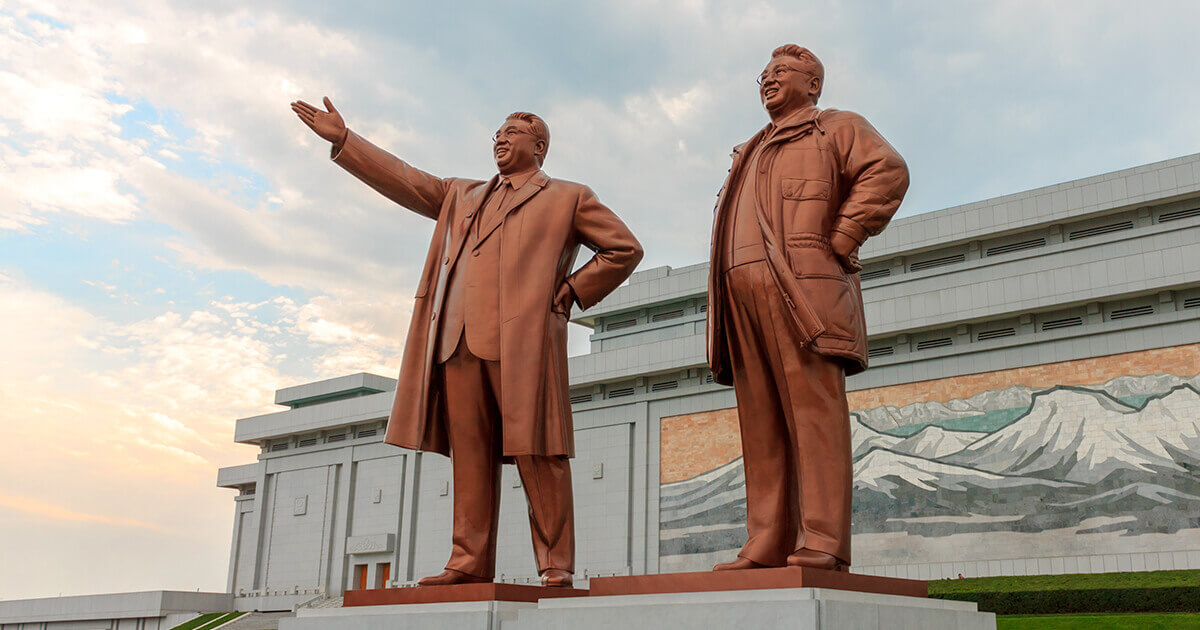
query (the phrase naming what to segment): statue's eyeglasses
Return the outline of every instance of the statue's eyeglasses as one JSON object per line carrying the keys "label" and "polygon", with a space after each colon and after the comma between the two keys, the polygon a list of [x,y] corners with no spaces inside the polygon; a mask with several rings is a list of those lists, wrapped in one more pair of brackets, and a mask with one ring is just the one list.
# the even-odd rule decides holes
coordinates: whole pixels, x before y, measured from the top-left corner
{"label": "statue's eyeglasses", "polygon": [[756,83],[760,86],[770,78],[778,81],[782,79],[783,75],[789,72],[796,72],[804,74],[812,74],[802,70],[790,67],[791,66],[781,65],[770,71],[765,71],[757,77]]}
{"label": "statue's eyeglasses", "polygon": [[531,132],[523,130],[514,127],[510,127],[493,134],[492,139],[493,143],[499,142],[501,138],[508,140],[510,140],[518,134],[527,134],[532,136],[536,135]]}

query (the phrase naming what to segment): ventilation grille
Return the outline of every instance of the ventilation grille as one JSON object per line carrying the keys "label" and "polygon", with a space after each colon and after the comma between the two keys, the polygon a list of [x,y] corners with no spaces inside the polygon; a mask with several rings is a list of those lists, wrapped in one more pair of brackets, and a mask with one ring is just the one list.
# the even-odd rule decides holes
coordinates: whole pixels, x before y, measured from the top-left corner
{"label": "ventilation grille", "polygon": [[872,348],[868,349],[867,355],[869,358],[889,356],[893,355],[895,352],[894,346],[881,346],[883,347]]}
{"label": "ventilation grille", "polygon": [[982,341],[1005,337],[1013,336],[1017,333],[1013,327],[1005,328],[983,331],[982,331],[977,334],[977,341]]}
{"label": "ventilation grille", "polygon": [[682,309],[654,314],[651,318],[651,322],[656,322],[678,318],[682,317],[684,313]]}
{"label": "ventilation grille", "polygon": [[317,438],[307,438],[299,441],[298,446],[302,448],[307,447],[315,446],[317,443]]}
{"label": "ventilation grille", "polygon": [[932,339],[918,342],[916,348],[918,350],[925,350],[953,345],[953,340],[949,336],[944,338]]}
{"label": "ventilation grille", "polygon": [[1110,314],[1110,320],[1116,320],[1153,314],[1155,308],[1151,305],[1139,306],[1113,310]]}
{"label": "ventilation grille", "polygon": [[590,394],[585,394],[573,396],[569,398],[571,404],[580,404],[584,403],[591,402],[593,398],[593,395],[589,393]]}
{"label": "ventilation grille", "polygon": [[346,433],[340,433],[338,434],[333,434],[326,437],[326,443],[331,443],[344,441],[346,438]]}
{"label": "ventilation grille", "polygon": [[1078,326],[1083,324],[1082,317],[1077,316],[1072,317],[1046,321],[1042,323],[1041,328],[1042,331],[1049,331],[1069,327]]}
{"label": "ventilation grille", "polygon": [[377,433],[377,429],[369,429],[367,430],[363,430],[356,433],[356,438],[360,438],[371,437],[375,436]]}
{"label": "ventilation grille", "polygon": [[277,452],[287,450],[290,446],[286,443],[276,443],[271,446],[270,449],[271,452]]}
{"label": "ventilation grille", "polygon": [[1194,297],[1192,298],[1188,298],[1183,301],[1183,308],[1187,309],[1200,307],[1200,297]]}
{"label": "ventilation grille", "polygon": [[608,390],[606,397],[610,399],[624,397],[633,395],[635,391],[634,387],[625,387],[623,388],[619,388]]}
{"label": "ventilation grille", "polygon": [[708,310],[708,304],[706,303],[702,303],[698,308],[698,312],[703,313],[707,312]]}
{"label": "ventilation grille", "polygon": [[664,381],[652,384],[650,390],[652,392],[658,392],[677,389],[679,385],[678,380],[672,380],[670,381]]}
{"label": "ventilation grille", "polygon": [[1160,223],[1166,222],[1198,216],[1200,216],[1200,207],[1190,209],[1173,211],[1164,213],[1159,216],[1158,221]]}
{"label": "ventilation grille", "polygon": [[607,323],[605,330],[608,331],[618,330],[632,327],[637,324],[636,318]]}
{"label": "ventilation grille", "polygon": [[918,262],[910,264],[910,271],[919,271],[939,267],[965,262],[965,254],[957,254]]}
{"label": "ventilation grille", "polygon": [[860,275],[860,279],[864,281],[891,276],[891,268],[881,268],[883,269],[878,269],[867,272],[862,272]]}
{"label": "ventilation grille", "polygon": [[990,256],[1009,253],[1031,249],[1046,246],[1046,241],[1044,237],[1030,240],[991,247],[986,250],[985,255]]}
{"label": "ventilation grille", "polygon": [[1116,223],[1073,231],[1068,234],[1068,240],[1077,240],[1101,235],[1128,229],[1132,229],[1134,226],[1132,221],[1124,221]]}
{"label": "ventilation grille", "polygon": [[714,383],[714,378],[713,374],[710,372],[705,375],[704,379],[704,383],[706,384],[710,384]]}

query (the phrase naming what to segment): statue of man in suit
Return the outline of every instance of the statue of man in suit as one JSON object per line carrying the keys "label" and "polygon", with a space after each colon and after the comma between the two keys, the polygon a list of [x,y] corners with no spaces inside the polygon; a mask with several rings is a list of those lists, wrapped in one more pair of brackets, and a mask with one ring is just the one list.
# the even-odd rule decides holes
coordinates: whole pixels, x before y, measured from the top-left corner
{"label": "statue of man in suit", "polygon": [[855,113],[815,107],[823,87],[824,67],[812,52],[795,44],[778,47],[759,78],[759,95],[771,121],[747,142],[735,148],[733,163],[717,204],[712,242],[707,337],[709,362],[716,382],[735,386],[745,471],[748,540],[734,561],[716,565],[715,570],[792,566],[845,570],[849,567],[852,468],[845,376],[866,369],[866,336],[857,251],[866,239],[881,232],[900,205],[909,183],[907,166],[896,150],[863,118]]}
{"label": "statue of man in suit", "polygon": [[[544,586],[571,586],[574,569],[574,514],[569,459],[574,453],[566,352],[568,314],[573,303],[585,309],[600,301],[631,274],[643,256],[641,245],[621,220],[585,185],[549,177],[541,169],[551,139],[547,124],[537,115],[520,112],[509,115],[493,138],[493,154],[499,173],[488,181],[438,177],[419,170],[350,131],[328,97],[325,111],[299,100],[291,106],[302,122],[331,144],[333,161],[391,200],[437,222],[418,287],[385,442],[405,448],[434,451],[451,457],[454,483],[453,548],[444,572],[421,580],[423,586],[493,581],[495,569],[501,462],[516,463],[526,493],[536,561]],[[581,244],[596,254],[574,273],[570,271]]]}

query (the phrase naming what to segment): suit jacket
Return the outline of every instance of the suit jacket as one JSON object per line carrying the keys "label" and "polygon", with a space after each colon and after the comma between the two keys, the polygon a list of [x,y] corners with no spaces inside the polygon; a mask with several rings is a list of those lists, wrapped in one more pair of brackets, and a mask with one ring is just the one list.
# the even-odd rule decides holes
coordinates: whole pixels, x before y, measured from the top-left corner
{"label": "suit jacket", "polygon": [[[722,275],[718,258],[724,250],[725,224],[730,218],[736,188],[742,177],[754,177],[756,200],[769,268],[793,315],[792,324],[814,352],[845,360],[847,375],[866,370],[866,329],[859,275],[845,270],[830,248],[830,235],[837,230],[860,243],[883,230],[900,205],[909,183],[908,168],[900,155],[866,120],[854,112],[810,108],[782,123],[769,139],[770,124],[734,151],[734,160],[715,209],[708,297],[707,332],[708,358],[716,383],[733,384],[729,366],[727,334],[721,309]],[[743,172],[746,160],[756,148],[761,151],[755,173]]]}
{"label": "suit jacket", "polygon": [[[436,177],[413,167],[350,131],[341,149],[334,148],[333,161],[391,200],[437,222],[418,287],[385,441],[393,445],[449,455],[443,394],[433,376],[438,332],[437,319],[442,317],[448,273],[460,256],[489,255],[499,271],[499,311],[493,314],[500,324],[501,400],[503,455],[574,455],[566,354],[566,316],[551,311],[553,297],[563,282],[569,283],[581,308],[589,308],[621,284],[633,271],[644,254],[640,244],[621,220],[585,185],[551,178],[539,171],[517,192],[497,219],[480,226],[479,238],[468,248],[467,229],[499,175],[488,181]],[[595,251],[595,255],[572,274],[571,268],[581,244]]]}

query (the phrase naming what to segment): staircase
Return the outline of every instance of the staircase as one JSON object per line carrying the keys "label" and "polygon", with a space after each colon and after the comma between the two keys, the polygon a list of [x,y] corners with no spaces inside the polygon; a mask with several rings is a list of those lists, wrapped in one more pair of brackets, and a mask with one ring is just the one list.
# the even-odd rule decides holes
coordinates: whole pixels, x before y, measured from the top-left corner
{"label": "staircase", "polygon": [[326,608],[339,608],[343,606],[343,597],[332,597],[330,598],[322,599],[307,606],[307,608],[313,609]]}
{"label": "staircase", "polygon": [[255,612],[251,612],[237,619],[226,625],[220,627],[220,630],[278,630],[279,620],[283,618],[290,618],[296,615],[291,612],[273,612],[269,613]]}

